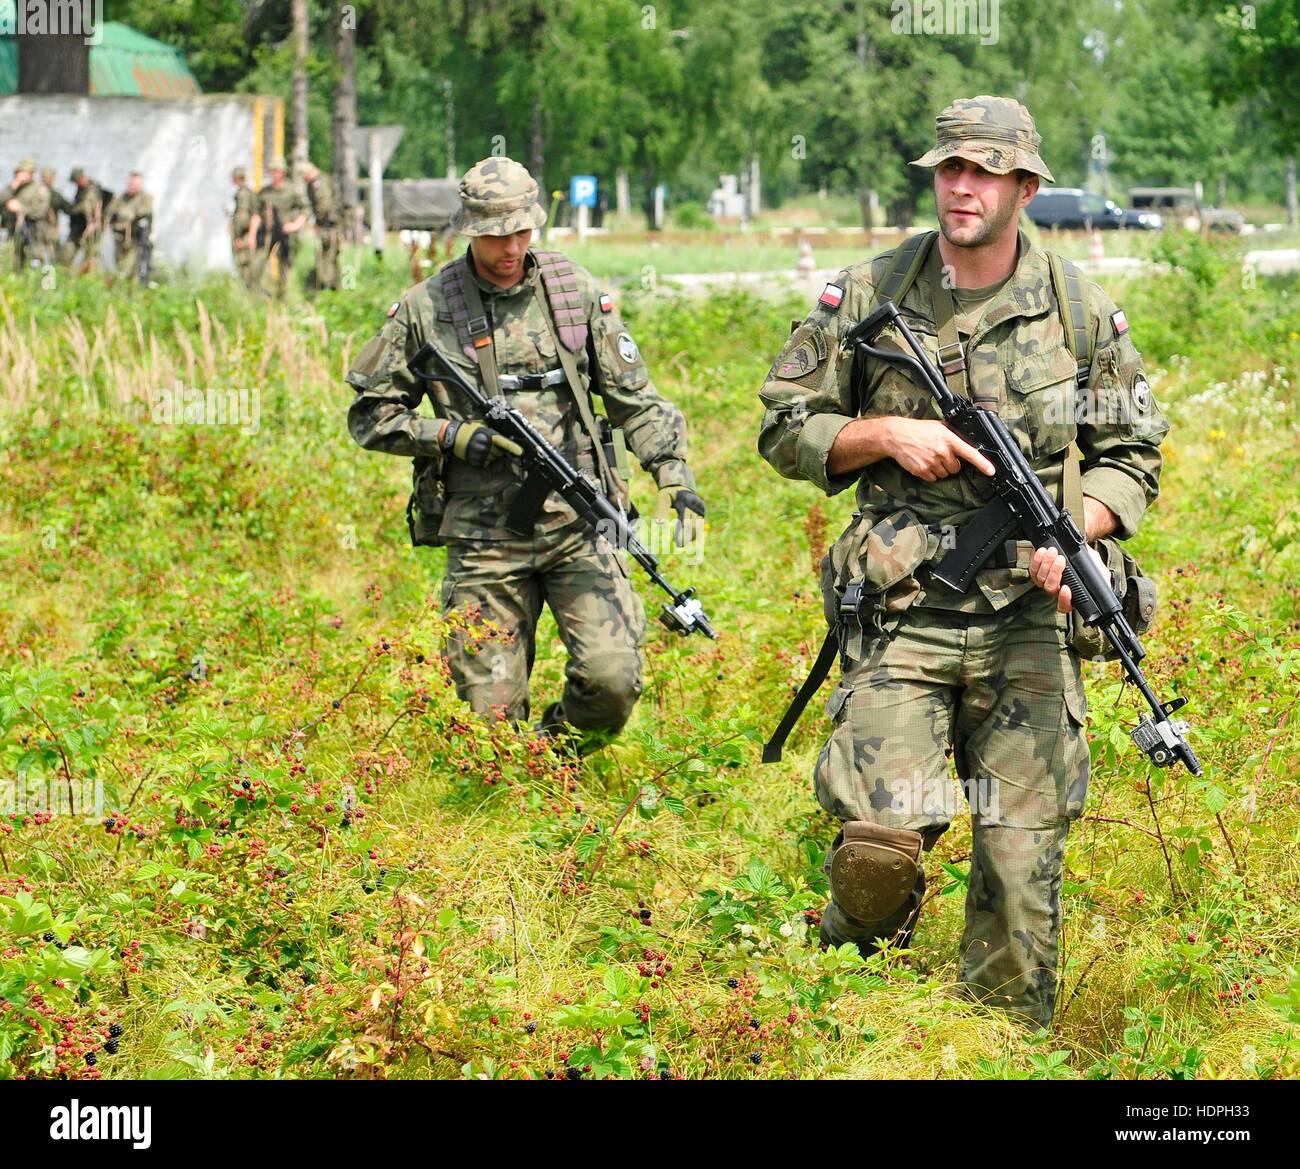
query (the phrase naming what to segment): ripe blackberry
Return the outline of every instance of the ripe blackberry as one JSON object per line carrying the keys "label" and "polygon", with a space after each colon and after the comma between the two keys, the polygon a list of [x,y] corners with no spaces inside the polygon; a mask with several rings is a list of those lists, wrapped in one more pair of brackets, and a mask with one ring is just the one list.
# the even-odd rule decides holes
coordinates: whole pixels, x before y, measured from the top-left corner
{"label": "ripe blackberry", "polygon": [[97,1055],[92,1051],[85,1054],[84,1059],[87,1066],[95,1066],[97,1062]]}
{"label": "ripe blackberry", "polygon": [[757,1066],[762,1063],[762,1056],[760,1052],[752,1052],[749,1057],[750,1061]]}
{"label": "ripe blackberry", "polygon": [[111,1055],[117,1053],[119,1049],[119,1041],[115,1038],[110,1038],[104,1045],[104,1049],[106,1053]]}
{"label": "ripe blackberry", "polygon": [[735,977],[727,979],[727,984],[728,988],[733,989],[737,989],[739,986],[739,982]]}
{"label": "ripe blackberry", "polygon": [[535,1032],[537,1028],[537,1022],[534,1020],[525,1024],[525,1028],[526,1033],[531,1034]]}
{"label": "ripe blackberry", "polygon": [[572,1067],[567,1068],[566,1073],[567,1078],[572,1081],[576,1081],[582,1079],[582,1069],[573,1065]]}
{"label": "ripe blackberry", "polygon": [[55,941],[56,935],[51,931],[47,931],[41,936],[46,943]]}
{"label": "ripe blackberry", "polygon": [[112,1038],[118,1038],[122,1036],[124,1030],[121,1024],[117,1023],[112,1023],[109,1028],[109,1033]]}

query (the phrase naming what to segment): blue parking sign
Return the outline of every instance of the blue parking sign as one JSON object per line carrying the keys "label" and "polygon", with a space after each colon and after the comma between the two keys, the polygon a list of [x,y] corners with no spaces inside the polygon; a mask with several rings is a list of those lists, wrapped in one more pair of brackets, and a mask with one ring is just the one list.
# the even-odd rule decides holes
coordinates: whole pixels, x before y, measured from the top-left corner
{"label": "blue parking sign", "polygon": [[597,203],[597,177],[590,175],[575,175],[571,177],[569,199],[572,206],[583,206],[594,208]]}

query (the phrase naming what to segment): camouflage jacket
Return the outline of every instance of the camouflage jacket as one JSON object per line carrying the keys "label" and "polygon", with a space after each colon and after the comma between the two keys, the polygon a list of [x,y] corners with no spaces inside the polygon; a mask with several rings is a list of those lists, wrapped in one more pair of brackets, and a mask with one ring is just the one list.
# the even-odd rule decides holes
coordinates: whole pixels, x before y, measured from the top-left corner
{"label": "camouflage jacket", "polygon": [[122,237],[129,235],[137,221],[151,217],[154,213],[152,196],[143,190],[133,195],[122,194],[115,198],[109,208],[106,217],[109,225],[115,234]]}
{"label": "camouflage jacket", "polygon": [[38,181],[32,180],[23,184],[15,190],[11,184],[0,198],[0,206],[11,199],[15,200],[21,209],[25,219],[33,221],[44,221],[50,209],[50,189]]}
{"label": "camouflage jacket", "polygon": [[257,206],[257,199],[253,192],[246,186],[241,186],[236,189],[230,227],[232,239],[238,239],[246,235],[253,216],[256,212]]}
{"label": "camouflage jacket", "polygon": [[[479,471],[450,455],[444,461],[436,446],[441,419],[475,418],[475,413],[456,394],[416,379],[405,363],[431,338],[470,381],[479,377],[479,367],[461,349],[440,274],[411,289],[391,307],[386,325],[362,350],[345,378],[358,392],[347,417],[351,435],[362,447],[418,459],[416,491],[420,472],[443,478],[448,500],[439,533],[442,539],[502,540],[514,537],[505,522],[526,473],[520,460],[504,458]],[[686,464],[686,432],[682,414],[656,391],[636,346],[608,297],[602,297],[594,277],[576,265],[572,266],[592,336],[587,349],[575,354],[577,369],[595,397],[597,391],[612,425],[621,427],[628,446],[660,485],[695,485]],[[560,368],[555,341],[539,299],[539,270],[530,250],[523,279],[511,289],[500,289],[467,273],[476,282],[490,320],[499,374],[515,376],[547,373]],[[505,391],[504,396],[583,471],[595,472],[594,450],[584,431],[569,389],[563,383],[540,390]],[[574,511],[554,492],[549,493],[534,530],[540,534],[577,522]],[[589,354],[593,351],[599,364],[599,388],[590,385]],[[427,393],[436,418],[417,411]]]}
{"label": "camouflage jacket", "polygon": [[70,216],[79,216],[87,220],[93,218],[97,212],[102,212],[103,194],[102,190],[94,181],[88,181],[84,187],[78,187],[72,201]]}
{"label": "camouflage jacket", "polygon": [[264,230],[278,229],[308,211],[308,205],[304,196],[289,182],[285,182],[279,189],[269,184],[265,185],[257,196],[256,212],[262,216]]}
{"label": "camouflage jacket", "polygon": [[73,205],[57,188],[49,187],[50,210],[53,215],[61,214],[72,215]]}
{"label": "camouflage jacket", "polygon": [[[1025,566],[982,569],[965,596],[930,578],[924,567],[946,551],[943,535],[960,529],[983,505],[973,468],[929,484],[887,458],[848,474],[829,475],[826,461],[839,432],[857,416],[942,417],[932,395],[893,366],[852,360],[841,340],[870,310],[876,284],[885,277],[892,251],[842,271],[834,282],[845,291],[837,309],[820,302],[788,340],[759,393],[766,409],[758,442],[761,455],[785,477],[810,480],[830,496],[856,484],[857,513],[831,553],[833,565],[862,564],[873,526],[900,509],[909,509],[927,530],[926,545],[915,553],[921,564],[894,566],[916,574],[888,587],[907,594],[906,603],[986,613],[1004,607],[1032,588]],[[1124,317],[1097,284],[1084,282],[1094,343],[1087,395],[1081,395],[1051,283],[1047,254],[1021,234],[1018,268],[990,302],[966,346],[970,394],[977,403],[1000,414],[1051,494],[1060,502],[1065,450],[1075,440],[1082,456],[1082,491],[1105,504],[1118,518],[1117,538],[1132,537],[1147,506],[1156,498],[1162,460],[1158,447],[1168,427],[1152,396]],[[899,304],[909,325],[937,363],[938,346],[927,265]],[[907,350],[892,328],[880,333],[877,347]]]}
{"label": "camouflage jacket", "polygon": [[310,201],[313,216],[318,228],[328,228],[337,226],[337,208],[332,179],[327,175],[321,172],[315,180],[307,185],[307,194]]}

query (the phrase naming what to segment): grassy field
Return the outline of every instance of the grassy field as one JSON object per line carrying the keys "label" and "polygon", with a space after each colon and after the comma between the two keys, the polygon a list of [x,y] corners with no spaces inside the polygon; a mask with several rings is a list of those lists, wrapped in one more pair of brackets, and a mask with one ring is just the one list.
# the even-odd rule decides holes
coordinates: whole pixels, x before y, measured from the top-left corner
{"label": "grassy field", "polygon": [[[1094,768],[1088,808],[1068,842],[1059,1014],[1051,1030],[1032,1036],[952,994],[971,837],[959,820],[931,854],[932,889],[912,951],[861,959],[815,946],[823,853],[836,828],[814,803],[809,773],[827,725],[814,704],[779,765],[761,767],[757,752],[824,633],[813,563],[852,505],[779,478],[756,457],[757,387],[800,306],[729,293],[698,301],[634,294],[624,304],[660,387],[685,409],[710,526],[702,564],[666,566],[699,589],[721,634],[717,644],[678,641],[652,622],[645,695],[625,735],[578,767],[522,738],[474,723],[450,690],[437,650],[449,627],[435,602],[444,553],[409,548],[402,514],[409,468],[350,443],[342,372],[406,280],[364,270],[356,290],[282,308],[251,302],[225,281],[112,295],[95,281],[43,291],[15,276],[0,277],[4,510],[0,514],[0,776],[21,805],[0,819],[0,1077],[601,1077],[1283,1078],[1300,1072],[1300,720],[1300,520],[1296,369],[1300,367],[1300,285],[1262,279],[1245,289],[1233,254],[1179,240],[1178,270],[1117,289],[1171,423],[1162,496],[1133,545],[1161,585],[1161,617],[1148,642],[1150,674],[1161,695],[1186,694],[1204,778],[1146,769],[1124,731],[1139,708],[1111,668],[1088,676]],[[178,387],[230,391],[245,408],[224,426],[190,423],[161,409]],[[559,692],[564,658],[548,616],[539,637],[534,709]],[[42,812],[51,791],[76,814]]]}

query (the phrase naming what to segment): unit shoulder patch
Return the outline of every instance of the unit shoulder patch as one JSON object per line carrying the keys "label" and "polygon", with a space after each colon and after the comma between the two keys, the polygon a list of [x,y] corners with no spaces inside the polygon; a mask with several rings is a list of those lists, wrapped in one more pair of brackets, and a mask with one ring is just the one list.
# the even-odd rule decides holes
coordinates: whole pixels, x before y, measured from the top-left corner
{"label": "unit shoulder patch", "polygon": [[639,349],[628,333],[624,332],[618,335],[617,346],[620,356],[627,364],[635,364],[639,358]]}

